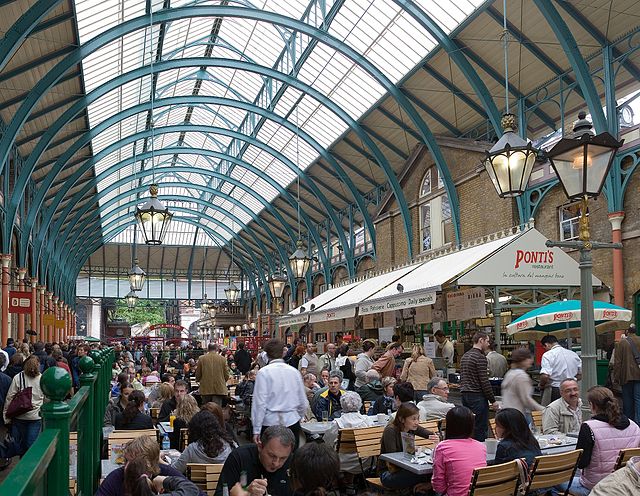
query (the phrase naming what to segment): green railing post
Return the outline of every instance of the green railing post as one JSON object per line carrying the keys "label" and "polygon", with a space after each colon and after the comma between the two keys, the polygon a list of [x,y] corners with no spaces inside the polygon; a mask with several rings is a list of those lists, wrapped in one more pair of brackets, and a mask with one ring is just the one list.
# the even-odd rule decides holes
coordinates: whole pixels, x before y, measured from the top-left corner
{"label": "green railing post", "polygon": [[[104,400],[105,394],[102,377],[104,374],[101,373],[102,367],[102,358],[101,353],[97,350],[92,350],[90,353],[95,365],[95,373],[96,378],[94,394],[94,418],[99,419],[100,427],[102,424],[102,420],[104,415],[104,411],[106,407]],[[96,463],[99,479],[101,474],[100,449],[98,449],[94,456],[93,464]],[[97,446],[101,447],[102,437],[102,429],[96,429],[95,432],[96,440],[95,442]]]}
{"label": "green railing post", "polygon": [[58,495],[68,494],[69,488],[69,421],[71,414],[71,409],[64,400],[72,385],[71,377],[67,371],[59,367],[50,367],[43,374],[41,380],[41,387],[44,394],[50,401],[42,405],[41,412],[44,430],[57,429],[59,433],[54,455],[49,466],[46,479],[47,489],[47,494]]}
{"label": "green railing post", "polygon": [[96,367],[92,357],[86,356],[80,359],[79,366],[82,372],[80,376],[80,383],[82,387],[87,386],[89,391],[86,401],[81,410],[78,420],[78,436],[82,431],[82,447],[78,439],[78,460],[82,459],[83,463],[77,463],[78,492],[83,495],[93,495],[97,489],[99,477],[98,465],[100,457],[100,435],[102,423],[102,419],[95,419],[95,392],[96,376],[93,372]]}

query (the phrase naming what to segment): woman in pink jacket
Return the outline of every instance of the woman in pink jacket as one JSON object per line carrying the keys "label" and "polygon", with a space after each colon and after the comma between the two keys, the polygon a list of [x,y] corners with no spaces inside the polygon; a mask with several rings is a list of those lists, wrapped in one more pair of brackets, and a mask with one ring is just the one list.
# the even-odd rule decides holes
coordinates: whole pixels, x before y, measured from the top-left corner
{"label": "woman in pink jacket", "polygon": [[474,430],[474,416],[469,408],[462,406],[457,406],[448,411],[446,418],[446,438],[435,449],[432,481],[433,491],[451,496],[467,496],[474,468],[486,466],[486,448],[484,443],[479,442],[472,438]]}

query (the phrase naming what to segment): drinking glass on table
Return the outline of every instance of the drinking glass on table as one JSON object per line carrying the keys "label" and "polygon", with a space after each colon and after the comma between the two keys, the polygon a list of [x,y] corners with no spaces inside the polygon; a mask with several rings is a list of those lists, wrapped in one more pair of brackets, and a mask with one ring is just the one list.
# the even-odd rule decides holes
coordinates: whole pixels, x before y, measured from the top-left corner
{"label": "drinking glass on table", "polygon": [[170,415],[169,420],[169,424],[171,428],[173,428],[176,417],[175,415]]}
{"label": "drinking glass on table", "polygon": [[322,421],[324,422],[328,422],[329,420],[329,415],[328,411],[322,411]]}

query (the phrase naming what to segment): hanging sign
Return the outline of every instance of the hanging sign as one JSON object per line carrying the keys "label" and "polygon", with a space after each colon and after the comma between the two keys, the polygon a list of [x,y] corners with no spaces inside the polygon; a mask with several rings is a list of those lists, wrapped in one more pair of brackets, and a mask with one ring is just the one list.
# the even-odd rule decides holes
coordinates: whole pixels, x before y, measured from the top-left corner
{"label": "hanging sign", "polygon": [[312,313],[309,318],[310,323],[324,322],[328,321],[344,319],[354,317],[355,313],[355,307],[346,308],[329,310],[321,311],[323,310],[316,311]]}
{"label": "hanging sign", "polygon": [[416,292],[410,294],[397,296],[381,301],[370,303],[365,301],[359,305],[359,315],[365,315],[373,313],[393,311],[408,308],[424,306],[434,304],[436,297],[436,293],[433,289],[428,291]]}
{"label": "hanging sign", "polygon": [[43,324],[49,326],[54,326],[56,321],[55,314],[50,313],[46,313],[43,315],[42,322]]}
{"label": "hanging sign", "polygon": [[66,325],[66,321],[64,320],[55,320],[55,328],[58,329],[64,329]]}
{"label": "hanging sign", "polygon": [[466,290],[455,291],[447,293],[447,315],[450,320],[458,320],[463,321],[478,317],[486,317],[485,288],[471,288]]}
{"label": "hanging sign", "polygon": [[32,307],[32,293],[29,291],[9,291],[9,313],[26,314],[30,314]]}

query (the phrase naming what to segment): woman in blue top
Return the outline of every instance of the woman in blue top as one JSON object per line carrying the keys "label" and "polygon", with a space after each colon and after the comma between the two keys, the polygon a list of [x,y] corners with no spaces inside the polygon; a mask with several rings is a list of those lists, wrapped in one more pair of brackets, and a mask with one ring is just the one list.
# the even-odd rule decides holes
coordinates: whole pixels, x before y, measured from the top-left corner
{"label": "woman in blue top", "polygon": [[534,462],[534,457],[542,455],[538,442],[532,433],[522,412],[513,408],[506,408],[498,411],[495,417],[496,425],[495,429],[496,433],[496,437],[500,440],[496,450],[495,459],[494,463],[499,464],[514,460],[518,458],[524,458],[529,466]]}

